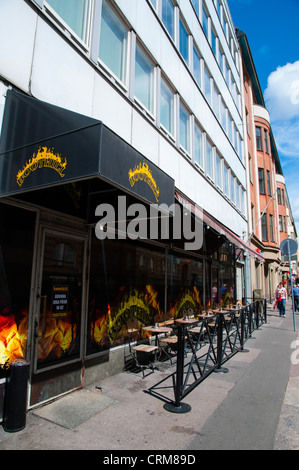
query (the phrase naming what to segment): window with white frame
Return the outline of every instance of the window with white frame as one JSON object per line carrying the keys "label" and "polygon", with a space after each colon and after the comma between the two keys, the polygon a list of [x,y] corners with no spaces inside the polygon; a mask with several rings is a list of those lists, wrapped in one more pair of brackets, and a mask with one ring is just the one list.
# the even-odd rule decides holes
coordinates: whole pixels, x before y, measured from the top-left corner
{"label": "window with white frame", "polygon": [[213,83],[213,88],[212,86],[213,94],[213,109],[215,114],[218,119],[220,118],[219,103],[219,99],[220,95],[216,87],[215,83]]}
{"label": "window with white frame", "polygon": [[200,88],[201,86],[201,60],[199,55],[195,47],[193,49],[193,74],[196,81],[199,86]]}
{"label": "window with white frame", "polygon": [[208,14],[206,8],[203,3],[202,8],[202,24],[204,32],[207,38],[209,39],[209,19]]}
{"label": "window with white frame", "polygon": [[136,48],[135,69],[134,94],[138,101],[140,101],[145,108],[153,114],[154,112],[154,85],[155,67],[141,48],[137,43]]}
{"label": "window with white frame", "polygon": [[239,210],[241,210],[241,202],[240,195],[241,187],[239,183],[237,181],[236,184],[236,205]]}
{"label": "window with white frame", "polygon": [[217,186],[222,189],[223,188],[222,179],[222,158],[216,152],[216,181],[215,181]]}
{"label": "window with white frame", "polygon": [[190,153],[190,115],[186,108],[184,107],[182,103],[180,103],[179,121],[180,135],[180,145],[183,149],[189,153]]}
{"label": "window with white frame", "polygon": [[211,77],[205,65],[204,70],[204,93],[207,100],[211,105]]}
{"label": "window with white frame", "polygon": [[221,71],[224,76],[225,73],[224,68],[224,64],[225,56],[223,51],[221,47],[219,47],[218,61],[220,68]]}
{"label": "window with white frame", "polygon": [[227,84],[229,87],[230,81],[230,69],[228,64],[225,58],[224,61],[224,76]]}
{"label": "window with white frame", "polygon": [[179,49],[181,54],[187,65],[189,65],[189,35],[184,24],[180,18],[179,29]]}
{"label": "window with white frame", "polygon": [[245,214],[245,191],[243,187],[241,187],[241,210],[242,214],[246,215]]}
{"label": "window with white frame", "polygon": [[101,22],[99,52],[99,58],[120,81],[126,84],[127,59],[128,31],[115,12],[109,5],[107,1],[103,0]]}
{"label": "window with white frame", "polygon": [[217,59],[217,43],[216,34],[213,27],[212,26],[211,33],[211,44],[212,50],[214,54],[214,55]]}
{"label": "window with white frame", "polygon": [[216,7],[217,13],[219,17],[220,21],[221,19],[221,5],[219,0],[216,0]]}
{"label": "window with white frame", "polygon": [[222,98],[221,99],[220,103],[221,111],[221,124],[226,133],[227,133],[227,119],[226,106]]}
{"label": "window with white frame", "polygon": [[162,21],[164,25],[169,33],[172,39],[174,40],[175,25],[175,21],[174,6],[171,0],[161,0],[162,4],[161,14],[162,16]]}
{"label": "window with white frame", "polygon": [[163,78],[161,78],[161,83],[160,106],[160,122],[163,127],[172,135],[174,135],[174,94],[173,92]]}
{"label": "window with white frame", "polygon": [[200,13],[200,9],[199,0],[191,0],[193,6],[195,10],[197,17],[199,18]]}
{"label": "window with white frame", "polygon": [[230,140],[231,143],[233,143],[233,127],[234,125],[233,120],[230,114],[228,114],[228,136]]}
{"label": "window with white frame", "polygon": [[48,0],[45,3],[45,7],[49,6],[63,21],[84,43],[88,44],[89,34],[90,21],[91,7],[91,0]]}
{"label": "window with white frame", "polygon": [[225,163],[224,168],[224,191],[226,196],[229,197],[230,193],[229,188],[230,190],[229,181],[229,169],[227,165]]}
{"label": "window with white frame", "polygon": [[157,0],[150,0],[155,9],[157,8]]}
{"label": "window with white frame", "polygon": [[232,172],[231,175],[231,179],[230,177],[231,182],[230,195],[231,201],[234,203],[236,203],[236,192],[235,185],[236,181],[235,183],[235,178]]}
{"label": "window with white frame", "polygon": [[214,156],[213,147],[209,140],[207,138],[206,141],[206,172],[209,177],[213,180],[214,180]]}
{"label": "window with white frame", "polygon": [[195,123],[194,132],[194,160],[196,164],[203,168],[204,165],[203,160],[203,133],[199,126]]}

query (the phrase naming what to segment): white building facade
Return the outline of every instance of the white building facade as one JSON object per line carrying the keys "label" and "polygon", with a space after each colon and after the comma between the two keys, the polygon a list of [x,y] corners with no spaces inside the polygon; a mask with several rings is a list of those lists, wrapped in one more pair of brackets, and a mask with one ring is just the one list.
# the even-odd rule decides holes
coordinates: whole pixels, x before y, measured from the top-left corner
{"label": "white building facade", "polygon": [[[76,115],[83,116],[80,131],[102,123],[110,140],[119,142],[119,163],[124,153],[137,155],[152,169],[148,174],[153,190],[153,171],[166,178],[166,185],[173,183],[173,200],[184,206],[191,205],[194,215],[198,207],[204,222],[204,248],[197,254],[187,254],[175,249],[172,243],[158,243],[149,248],[136,248],[130,260],[126,259],[126,270],[122,280],[111,282],[100,278],[112,265],[113,248],[106,251],[105,265],[101,257],[101,270],[93,262],[101,251],[94,236],[95,218],[61,209],[68,202],[63,198],[54,203],[56,192],[48,185],[45,190],[28,187],[24,194],[4,181],[7,167],[22,174],[21,167],[6,163],[0,167],[2,220],[13,210],[34,213],[36,217],[32,222],[32,264],[29,269],[28,311],[34,312],[27,320],[27,336],[21,347],[24,356],[32,361],[32,404],[44,401],[82,383],[83,367],[85,380],[92,380],[95,374],[113,373],[113,359],[86,366],[87,359],[103,358],[107,351],[117,352],[124,342],[126,323],[124,319],[118,328],[114,322],[121,309],[114,304],[132,272],[131,263],[138,258],[138,277],[145,276],[142,298],[148,299],[150,287],[160,285],[160,307],[153,307],[155,315],[175,312],[184,286],[193,299],[196,308],[204,308],[221,302],[230,286],[232,294],[231,301],[242,300],[245,292],[244,253],[254,256],[243,241],[248,233],[246,193],[246,176],[242,111],[239,47],[226,0],[8,0],[0,1],[0,43],[5,46],[0,48],[0,115],[3,120],[2,141],[15,143],[1,145],[1,158],[21,149],[30,148],[22,161],[25,184],[37,174],[34,158],[41,158],[31,139],[18,145],[17,129],[27,128],[40,145],[45,145],[46,137],[37,138],[35,132],[38,122],[32,125],[17,114],[18,102],[24,98],[29,107],[39,106],[40,117],[47,119],[46,110],[57,112],[57,106],[72,120]],[[46,353],[49,323],[61,332],[71,312],[53,313],[53,300],[55,292],[68,303],[75,302],[70,286],[77,275],[76,290],[80,285],[79,320],[72,324],[72,348],[56,354],[58,345]],[[100,182],[91,180],[92,174],[78,174],[59,190],[70,196],[74,206],[86,197],[90,203],[92,196],[123,189],[120,172],[111,177],[104,176]],[[91,288],[98,269],[98,285],[108,285],[118,293],[106,304],[102,322],[96,323],[97,312],[105,307],[90,299],[97,288]],[[60,373],[55,386],[46,388],[51,374],[67,364],[72,364],[73,372]],[[46,251],[51,248],[57,268],[51,275],[46,260]],[[122,301],[131,305],[137,289],[133,282]],[[75,259],[83,259],[80,272],[70,271],[71,259],[75,270]],[[105,165],[114,154],[107,143],[105,150]],[[81,158],[88,167],[89,147],[87,143]],[[98,331],[97,349],[88,336],[95,335],[96,327]],[[142,322],[135,305],[130,315]],[[48,295],[37,291],[47,281]],[[61,270],[67,257],[70,272]],[[212,297],[213,288],[218,290],[217,299]],[[178,292],[171,298],[174,284]],[[7,98],[12,95],[8,111]],[[2,250],[7,246],[4,236]],[[132,196],[127,188],[123,193]],[[3,299],[3,310],[8,308]]]}

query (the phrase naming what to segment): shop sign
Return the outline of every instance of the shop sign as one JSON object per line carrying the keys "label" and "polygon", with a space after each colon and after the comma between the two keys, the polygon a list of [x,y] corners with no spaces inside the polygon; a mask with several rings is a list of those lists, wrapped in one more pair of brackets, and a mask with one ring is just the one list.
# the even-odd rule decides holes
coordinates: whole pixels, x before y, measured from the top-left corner
{"label": "shop sign", "polygon": [[68,315],[69,293],[69,286],[60,286],[54,285],[52,291],[52,318],[63,318],[67,316]]}

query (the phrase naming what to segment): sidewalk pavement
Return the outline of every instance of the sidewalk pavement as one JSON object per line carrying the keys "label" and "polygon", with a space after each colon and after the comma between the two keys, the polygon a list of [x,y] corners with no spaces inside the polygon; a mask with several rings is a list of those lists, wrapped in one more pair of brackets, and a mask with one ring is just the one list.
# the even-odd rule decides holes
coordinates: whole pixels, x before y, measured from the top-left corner
{"label": "sidewalk pavement", "polygon": [[[15,433],[7,433],[0,427],[0,450],[94,450],[111,451],[118,455],[117,451],[182,451],[191,454],[199,450],[299,450],[299,363],[299,347],[297,355],[293,342],[299,338],[294,329],[292,307],[289,301],[286,318],[280,318],[278,312],[268,308],[268,322],[252,334],[245,347],[249,352],[238,353],[224,365],[230,371],[225,374],[213,373],[183,400],[191,406],[191,411],[185,414],[172,413],[165,410],[162,401],[145,392],[174,369],[164,368],[142,379],[141,374],[136,375],[125,372],[108,378],[85,389],[73,392],[49,404],[28,412],[25,430]],[[299,327],[299,315],[295,316]]]}

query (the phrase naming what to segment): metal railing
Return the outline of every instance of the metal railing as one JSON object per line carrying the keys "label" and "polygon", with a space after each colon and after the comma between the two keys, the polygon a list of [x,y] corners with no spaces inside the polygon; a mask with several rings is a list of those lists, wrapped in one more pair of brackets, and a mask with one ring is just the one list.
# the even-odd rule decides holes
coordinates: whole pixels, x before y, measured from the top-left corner
{"label": "metal railing", "polygon": [[223,366],[229,359],[239,352],[246,352],[244,345],[251,336],[253,331],[260,328],[267,320],[267,304],[264,298],[237,310],[230,310],[192,322],[192,326],[178,324],[177,329],[178,341],[176,370],[165,378],[144,392],[146,392],[160,399],[165,402],[164,408],[169,411],[177,413],[185,413],[191,409],[190,405],[181,401],[213,372],[229,372]]}

